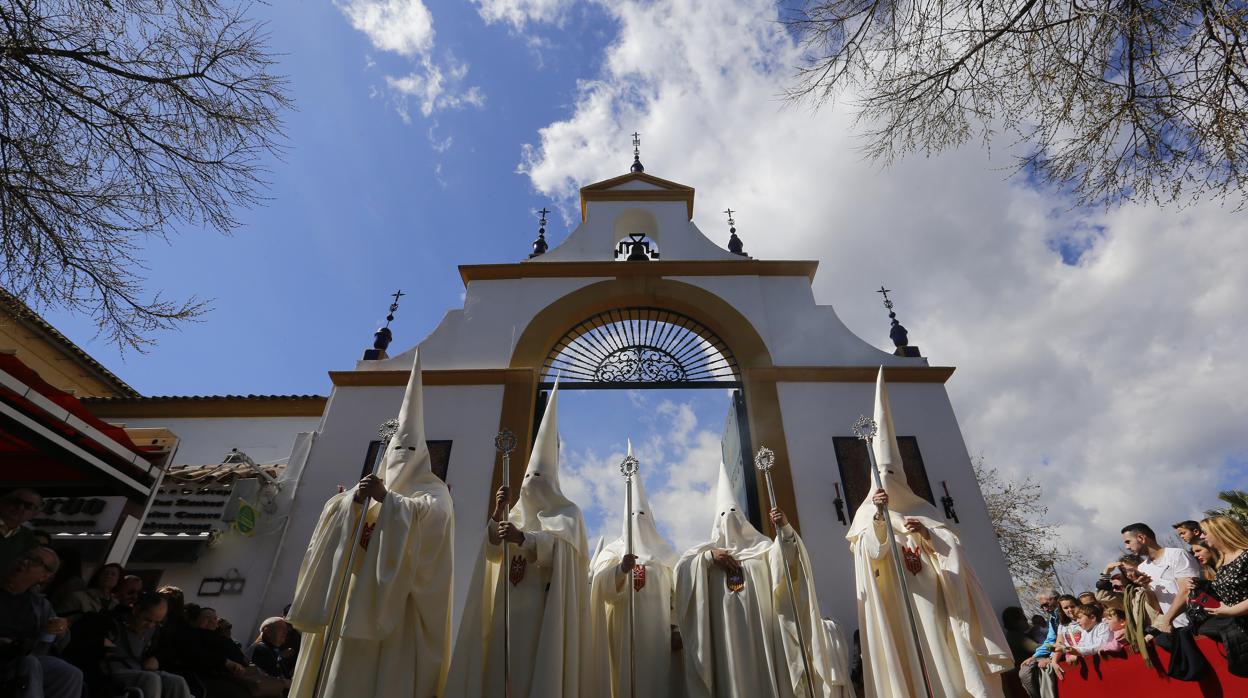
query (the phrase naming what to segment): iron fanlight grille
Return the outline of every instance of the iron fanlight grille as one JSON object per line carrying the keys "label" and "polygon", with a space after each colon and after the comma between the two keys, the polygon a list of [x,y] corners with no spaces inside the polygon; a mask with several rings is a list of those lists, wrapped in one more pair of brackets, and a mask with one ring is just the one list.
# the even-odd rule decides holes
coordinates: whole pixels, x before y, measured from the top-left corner
{"label": "iron fanlight grille", "polygon": [[603,387],[624,387],[635,384],[648,386],[665,385],[713,384],[704,387],[729,387],[738,380],[738,367],[728,347],[709,329],[685,315],[658,308],[635,307],[610,310],[588,318],[571,329],[555,344],[543,367],[543,380],[548,383],[560,374],[562,384],[599,384]]}

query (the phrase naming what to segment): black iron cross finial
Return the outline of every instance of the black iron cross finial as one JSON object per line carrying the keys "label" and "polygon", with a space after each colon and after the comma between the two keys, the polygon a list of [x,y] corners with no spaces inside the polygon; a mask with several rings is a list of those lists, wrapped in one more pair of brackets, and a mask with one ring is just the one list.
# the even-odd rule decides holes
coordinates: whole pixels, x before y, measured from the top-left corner
{"label": "black iron cross finial", "polygon": [[546,215],[551,212],[545,208],[544,208],[537,212],[540,214],[540,225],[544,227],[546,223]]}
{"label": "black iron cross finial", "polygon": [[884,301],[884,305],[887,309],[891,310],[894,306],[893,302],[889,299],[887,294],[893,290],[887,289],[883,285],[875,292],[882,293]]}
{"label": "black iron cross finial", "polygon": [[728,217],[728,222],[730,226],[734,225],[733,215],[734,211],[730,208],[727,208],[724,212]]}
{"label": "black iron cross finial", "polygon": [[635,156],[639,155],[640,135],[637,131],[632,134]]}
{"label": "black iron cross finial", "polygon": [[394,319],[394,314],[399,306],[399,299],[405,295],[401,290],[396,290],[396,292],[392,295],[393,301],[389,306],[388,313],[386,317],[386,328]]}

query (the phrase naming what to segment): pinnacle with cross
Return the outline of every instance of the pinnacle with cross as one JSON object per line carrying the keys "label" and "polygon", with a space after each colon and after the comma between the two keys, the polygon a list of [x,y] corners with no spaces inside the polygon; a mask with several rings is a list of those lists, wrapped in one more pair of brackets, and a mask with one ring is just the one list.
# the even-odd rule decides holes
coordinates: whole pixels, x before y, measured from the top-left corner
{"label": "pinnacle with cross", "polygon": [[894,306],[893,302],[889,299],[887,294],[893,290],[887,289],[882,285],[876,292],[883,294],[883,303],[885,307],[891,311]]}
{"label": "pinnacle with cross", "polygon": [[530,259],[544,254],[548,249],[548,244],[545,239],[545,228],[547,221],[546,216],[551,212],[545,207],[537,212],[540,217],[538,238],[532,243],[531,250]]}
{"label": "pinnacle with cross", "polygon": [[733,217],[734,212],[731,208],[727,208],[724,212],[727,216],[727,221],[730,227],[730,236],[728,248],[731,253],[744,257],[748,256],[744,251],[743,243],[737,234],[735,226],[735,221]]}
{"label": "pinnacle with cross", "polygon": [[894,353],[903,356],[919,356],[918,348],[909,346],[908,341],[908,330],[900,323],[894,310],[895,305],[887,295],[893,291],[882,285],[876,292],[882,294],[884,305],[888,311],[891,326],[890,337],[897,349]]}
{"label": "pinnacle with cross", "polygon": [[388,314],[386,317],[386,326],[388,327],[389,323],[393,321],[395,312],[399,306],[399,299],[405,295],[401,290],[396,290],[395,294],[391,294],[394,301],[389,305]]}
{"label": "pinnacle with cross", "polygon": [[641,162],[639,157],[640,139],[640,135],[637,131],[632,134],[634,151],[634,161],[630,169],[631,172],[636,173],[644,172],[644,167]]}

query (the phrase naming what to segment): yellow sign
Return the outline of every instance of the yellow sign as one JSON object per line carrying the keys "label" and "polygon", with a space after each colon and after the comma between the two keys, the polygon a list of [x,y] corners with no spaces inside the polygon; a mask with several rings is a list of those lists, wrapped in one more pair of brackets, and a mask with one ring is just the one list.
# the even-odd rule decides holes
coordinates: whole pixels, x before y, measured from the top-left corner
{"label": "yellow sign", "polygon": [[254,535],[256,523],[258,518],[258,513],[254,507],[245,500],[240,498],[238,511],[234,524],[235,528],[239,534],[248,537]]}

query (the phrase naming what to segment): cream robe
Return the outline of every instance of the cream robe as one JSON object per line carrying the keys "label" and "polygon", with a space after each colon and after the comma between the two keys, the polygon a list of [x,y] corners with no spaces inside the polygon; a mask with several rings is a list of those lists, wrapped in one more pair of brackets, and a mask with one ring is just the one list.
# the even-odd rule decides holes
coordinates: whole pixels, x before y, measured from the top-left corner
{"label": "cream robe", "polygon": [[850,651],[847,643],[837,624],[831,618],[825,618],[822,623],[822,627],[827,636],[828,647],[830,653],[829,662],[832,672],[832,682],[836,688],[831,695],[835,698],[854,698],[851,676],[850,663]]}
{"label": "cream robe", "polygon": [[[370,501],[369,519],[375,522],[367,549],[357,552],[346,599],[343,633],[327,668],[325,696],[357,697],[372,696],[426,698],[442,695],[450,649],[453,547],[453,510],[447,489],[438,482],[428,491],[405,497],[389,490],[381,504]],[[331,498],[325,506],[300,569],[298,584],[288,620],[304,634],[290,697],[305,698],[312,695],[328,622],[350,547],[361,505],[353,503],[354,488]]]}
{"label": "cream robe", "polygon": [[781,558],[781,544],[797,589],[796,595],[803,633],[809,649],[816,695],[829,698],[836,695],[830,659],[831,655],[814,600],[808,557],[804,546],[792,527],[785,525],[779,540],[764,548],[734,554],[741,564],[746,587],[737,593],[727,590],[725,572],[711,562],[711,544],[699,546],[686,553],[676,565],[676,614],[684,643],[686,690],[689,698],[786,698],[809,695],[798,636],[789,601],[789,591]]}
{"label": "cream robe", "polygon": [[[594,644],[593,656],[598,665],[598,688],[595,696],[630,697],[629,618],[629,576],[620,572],[618,556],[604,556],[598,559],[591,575],[591,602]],[[673,570],[655,559],[645,563],[645,584],[634,596],[637,688],[636,695],[649,697],[672,696],[674,690],[672,671],[674,656],[671,649]]]}
{"label": "cream robe", "polygon": [[[1004,634],[971,568],[967,565],[958,537],[941,523],[921,516],[931,532],[930,541],[904,530],[904,517],[893,511],[892,521],[898,544],[917,550],[923,564],[917,574],[905,571],[919,631],[924,658],[935,698],[994,697],[1003,695],[1000,679],[992,674],[1012,669],[1012,660]],[[872,528],[864,531],[851,544],[855,560],[864,681],[868,698],[907,698],[924,695],[920,668],[914,663],[910,630],[888,543],[887,527],[877,520]]]}
{"label": "cream robe", "polygon": [[[587,561],[581,552],[558,535],[540,530],[524,531],[525,543],[511,546],[512,557],[523,555],[527,563],[524,578],[510,589],[512,698],[572,698],[593,696],[588,611]],[[457,698],[505,698],[502,595],[506,579],[501,545],[492,544],[486,539],[468,590],[478,597],[467,599],[445,695]]]}

